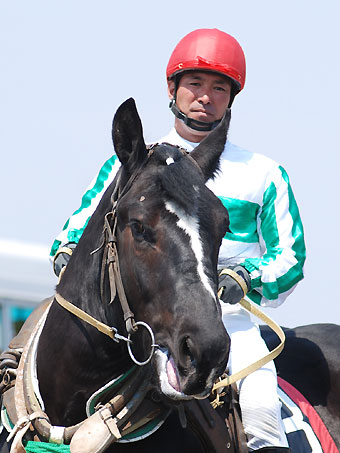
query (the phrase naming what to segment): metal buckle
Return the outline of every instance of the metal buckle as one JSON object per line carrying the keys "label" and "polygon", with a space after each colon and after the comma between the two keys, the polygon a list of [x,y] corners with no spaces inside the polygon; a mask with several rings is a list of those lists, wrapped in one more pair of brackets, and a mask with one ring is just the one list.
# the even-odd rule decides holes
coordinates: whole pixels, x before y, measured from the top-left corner
{"label": "metal buckle", "polygon": [[110,328],[113,333],[113,340],[118,343],[122,340],[128,343],[132,343],[132,340],[123,336],[119,334],[118,333],[117,329],[114,327],[110,327]]}

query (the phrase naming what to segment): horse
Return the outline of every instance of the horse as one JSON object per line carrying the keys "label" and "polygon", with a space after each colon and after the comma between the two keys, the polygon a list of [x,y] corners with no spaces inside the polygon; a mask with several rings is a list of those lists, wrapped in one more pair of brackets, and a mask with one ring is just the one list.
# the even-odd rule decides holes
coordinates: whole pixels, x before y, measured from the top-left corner
{"label": "horse", "polygon": [[[77,451],[137,452],[210,451],[190,429],[185,428],[184,404],[191,401],[206,401],[215,381],[224,371],[227,364],[230,342],[221,320],[217,291],[217,260],[220,244],[229,224],[227,211],[205,184],[218,170],[219,158],[224,148],[230,119],[229,111],[218,127],[188,155],[184,150],[167,144],[145,145],[141,123],[134,101],[130,98],[117,110],[113,123],[113,138],[115,151],[121,163],[121,169],[92,216],[56,288],[56,294],[32,340],[36,345],[36,372],[44,413],[31,422],[41,440],[65,436],[66,443],[73,441],[79,431],[86,435],[77,439],[84,444],[91,443],[97,428],[103,428],[103,422],[94,417],[109,404],[121,417],[102,446],[94,449],[82,447]],[[308,398],[326,424],[336,444],[340,449],[340,388],[338,350],[340,339],[340,326],[317,325],[286,329],[286,347],[276,361],[278,375],[290,382]],[[130,425],[139,426],[141,417],[148,422],[149,432],[138,434],[140,441],[132,443]],[[275,346],[275,338],[265,327],[262,332],[270,350]],[[2,453],[8,452],[9,447],[1,440],[0,447]],[[52,427],[67,427],[58,435]],[[28,400],[37,407],[33,394],[28,394]],[[117,400],[116,388],[123,397],[123,401]]]}
{"label": "horse", "polygon": [[[230,341],[222,322],[217,292],[218,281],[217,266],[219,247],[229,225],[228,213],[220,201],[204,184],[218,171],[219,159],[225,144],[230,118],[229,110],[218,127],[189,155],[181,148],[164,143],[146,147],[143,137],[142,125],[134,101],[130,98],[119,107],[114,117],[112,132],[115,152],[121,164],[118,174],[106,191],[90,220],[56,288],[56,294],[32,342],[36,344],[35,355],[36,378],[40,393],[39,398],[29,394],[28,399],[36,407],[41,397],[44,415],[32,421],[34,428],[43,424],[42,440],[55,435],[55,427],[73,427],[78,427],[88,416],[88,402],[101,389],[129,374],[137,377],[123,386],[123,395],[129,394],[134,403],[124,401],[123,409],[130,408],[134,412],[146,394],[151,396],[150,401],[156,408],[151,411],[165,414],[156,433],[139,442],[110,443],[114,432],[117,439],[121,435],[113,425],[108,443],[95,451],[165,451],[203,451],[190,430],[180,430],[180,417],[168,414],[175,407],[180,411],[182,401],[207,399],[216,380],[226,370]],[[132,421],[124,418],[117,421],[120,431]],[[88,435],[83,445],[93,439]],[[111,409],[117,402],[111,398]],[[43,433],[48,423],[48,433]]]}
{"label": "horse", "polygon": [[[291,328],[283,328],[286,337],[285,346],[282,352],[275,360],[278,376],[293,385],[308,401],[314,408],[327,428],[338,450],[340,451],[340,360],[339,356],[340,334],[340,326],[333,324],[314,324]],[[274,348],[277,344],[277,337],[268,327],[261,327],[261,333],[270,349]]]}

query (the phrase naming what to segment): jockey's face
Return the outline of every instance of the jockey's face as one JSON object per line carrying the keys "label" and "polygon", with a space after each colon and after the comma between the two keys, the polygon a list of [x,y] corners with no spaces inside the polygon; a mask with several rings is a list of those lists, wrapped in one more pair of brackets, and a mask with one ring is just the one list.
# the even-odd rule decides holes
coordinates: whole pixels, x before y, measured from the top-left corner
{"label": "jockey's face", "polygon": [[[183,74],[180,79],[177,91],[176,102],[179,109],[190,118],[205,122],[213,122],[222,118],[230,102],[231,89],[231,85],[227,78],[216,73],[194,71]],[[198,142],[202,140],[209,132],[201,132],[195,131],[189,128],[180,120],[175,118],[175,127],[178,133],[186,139],[191,141]],[[175,82],[171,80],[168,83],[168,91],[170,99],[174,98]]]}

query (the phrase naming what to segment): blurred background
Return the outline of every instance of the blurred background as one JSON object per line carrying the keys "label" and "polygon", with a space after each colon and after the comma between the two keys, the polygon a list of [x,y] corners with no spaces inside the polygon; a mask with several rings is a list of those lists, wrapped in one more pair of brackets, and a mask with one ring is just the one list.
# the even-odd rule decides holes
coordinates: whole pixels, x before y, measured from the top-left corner
{"label": "blurred background", "polygon": [[86,0],[28,1],[0,2],[0,138],[1,160],[0,284],[1,348],[5,344],[37,301],[51,294],[56,283],[48,257],[50,245],[72,212],[79,207],[82,194],[103,163],[113,152],[111,141],[111,122],[117,107],[128,97],[134,97],[143,123],[146,142],[155,140],[166,134],[173,123],[173,116],[168,107],[165,72],[168,59],[175,45],[186,34],[196,28],[218,28],[233,35],[243,47],[247,61],[247,77],[245,89],[236,99],[232,111],[232,121],[229,139],[237,145],[270,156],[284,166],[289,175],[305,228],[307,251],[305,278],[281,308],[266,311],[280,324],[287,326],[324,322],[340,323],[340,312],[337,285],[339,152],[338,136],[340,95],[339,24],[340,5],[338,1],[293,0],[277,1],[270,0],[216,1],[212,3],[200,0],[181,2],[145,1],[141,2],[102,0],[95,2]]}

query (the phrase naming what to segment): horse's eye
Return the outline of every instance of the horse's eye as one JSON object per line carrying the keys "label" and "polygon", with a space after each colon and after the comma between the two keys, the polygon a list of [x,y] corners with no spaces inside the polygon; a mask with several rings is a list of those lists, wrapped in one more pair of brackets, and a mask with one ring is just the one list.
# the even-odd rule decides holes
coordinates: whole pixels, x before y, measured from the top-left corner
{"label": "horse's eye", "polygon": [[134,220],[129,223],[129,224],[132,234],[136,240],[143,240],[145,231],[143,224],[139,221],[138,220]]}

